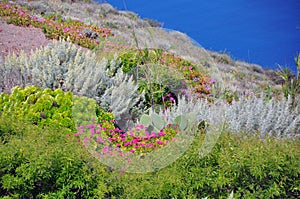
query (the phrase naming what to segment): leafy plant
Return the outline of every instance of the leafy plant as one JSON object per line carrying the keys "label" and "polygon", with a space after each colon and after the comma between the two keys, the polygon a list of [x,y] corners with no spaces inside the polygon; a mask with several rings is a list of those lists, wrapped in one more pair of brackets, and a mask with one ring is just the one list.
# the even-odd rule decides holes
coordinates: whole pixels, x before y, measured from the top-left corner
{"label": "leafy plant", "polygon": [[36,86],[29,86],[25,88],[18,86],[14,88],[13,87],[11,95],[4,93],[0,94],[0,112],[2,116],[13,116],[18,119],[26,119],[35,124],[42,126],[46,126],[53,125],[59,127],[63,127],[75,130],[75,125],[88,121],[90,122],[91,118],[96,118],[101,121],[105,119],[114,119],[114,114],[106,112],[96,104],[95,100],[84,97],[75,96],[70,92],[64,92],[60,89],[52,90],[48,88],[44,90]]}
{"label": "leafy plant", "polygon": [[[70,135],[70,130],[55,125],[42,127],[32,125],[25,120],[20,119],[16,120],[8,116],[0,116],[0,128],[3,136],[0,142],[0,193],[3,198],[98,198],[103,198],[108,189],[106,188],[105,179],[109,176],[104,167],[96,160],[91,157],[84,147],[78,146],[77,139]],[[10,132],[18,132],[13,134]]]}

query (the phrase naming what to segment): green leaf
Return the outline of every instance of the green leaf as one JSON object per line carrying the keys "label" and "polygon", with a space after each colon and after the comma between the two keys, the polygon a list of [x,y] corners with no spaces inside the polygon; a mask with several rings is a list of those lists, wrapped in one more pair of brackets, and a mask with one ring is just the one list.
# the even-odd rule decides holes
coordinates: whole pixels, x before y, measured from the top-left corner
{"label": "green leaf", "polygon": [[140,124],[144,125],[145,126],[149,126],[151,123],[151,117],[148,115],[145,114],[141,116],[140,120]]}
{"label": "green leaf", "polygon": [[155,128],[160,130],[165,126],[165,122],[163,118],[161,117],[156,113],[152,113],[151,116],[152,123]]}

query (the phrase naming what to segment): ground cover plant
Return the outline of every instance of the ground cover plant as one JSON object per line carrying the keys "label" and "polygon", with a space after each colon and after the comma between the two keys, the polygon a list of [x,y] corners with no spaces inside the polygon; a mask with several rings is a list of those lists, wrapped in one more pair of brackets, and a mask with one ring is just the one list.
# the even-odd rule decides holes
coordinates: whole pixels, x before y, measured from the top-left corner
{"label": "ground cover plant", "polygon": [[[45,30],[47,35],[56,39],[70,37],[68,41],[60,40],[44,48],[38,49],[28,56],[24,54],[7,56],[0,68],[0,194],[2,198],[226,198],[294,198],[300,197],[299,177],[300,151],[299,135],[300,131],[300,116],[297,98],[299,89],[299,73],[294,79],[287,76],[283,89],[285,99],[272,97],[271,90],[258,96],[246,94],[240,95],[230,90],[225,92],[218,88],[218,81],[210,77],[209,71],[203,66],[158,48],[144,49],[112,44],[101,46],[113,36],[109,30],[86,25],[81,21],[66,20],[60,15],[45,16],[41,22],[18,7],[5,2],[0,4],[1,14],[10,22],[19,25],[37,25]],[[85,36],[81,43],[72,38],[75,28],[80,28]],[[95,49],[94,53],[83,51],[70,43],[71,42]],[[102,47],[111,49],[103,49],[107,54],[96,55]],[[219,61],[229,64],[228,59]],[[299,55],[296,62],[299,69]]]}
{"label": "ground cover plant", "polygon": [[85,25],[82,21],[68,19],[63,21],[62,16],[54,15],[47,16],[43,18],[39,18],[35,16],[29,14],[29,12],[24,10],[18,6],[3,2],[0,2],[0,10],[1,16],[6,18],[7,23],[11,23],[20,26],[32,26],[42,28],[46,36],[51,39],[58,39],[62,38],[65,39],[69,38],[73,42],[84,47],[92,49],[96,47],[100,39],[105,37],[114,36],[110,29],[103,28],[95,26],[89,26]]}

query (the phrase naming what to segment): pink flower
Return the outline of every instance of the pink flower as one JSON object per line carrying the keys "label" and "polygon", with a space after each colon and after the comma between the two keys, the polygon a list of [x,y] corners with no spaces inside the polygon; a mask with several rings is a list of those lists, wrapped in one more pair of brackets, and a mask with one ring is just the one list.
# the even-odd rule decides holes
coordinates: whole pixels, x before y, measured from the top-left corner
{"label": "pink flower", "polygon": [[216,83],[216,80],[214,79],[210,79],[209,84],[211,84]]}
{"label": "pink flower", "polygon": [[9,8],[10,6],[11,5],[7,4],[6,3],[5,8]]}
{"label": "pink flower", "polygon": [[129,135],[133,137],[134,137],[134,136],[133,132],[130,132]]}
{"label": "pink flower", "polygon": [[191,72],[193,69],[193,67],[190,66],[189,69]]}
{"label": "pink flower", "polygon": [[78,132],[73,136],[79,136],[80,134],[80,132]]}
{"label": "pink flower", "polygon": [[165,143],[159,140],[157,140],[156,143],[160,145],[163,145]]}
{"label": "pink flower", "polygon": [[116,144],[117,147],[121,147],[121,145],[120,144]]}
{"label": "pink flower", "polygon": [[90,136],[91,139],[93,137],[95,133],[95,129],[94,128],[89,131],[91,131]]}
{"label": "pink flower", "polygon": [[149,137],[153,138],[157,138],[157,136],[155,132],[152,132],[151,136]]}
{"label": "pink flower", "polygon": [[140,144],[140,147],[144,147],[146,146],[142,143],[138,143]]}
{"label": "pink flower", "polygon": [[160,133],[157,135],[161,136],[165,136],[166,134],[162,132],[158,132]]}
{"label": "pink flower", "polygon": [[124,143],[124,145],[125,147],[130,145],[132,143],[129,142],[128,142]]}
{"label": "pink flower", "polygon": [[175,99],[172,97],[170,97],[170,100],[173,102],[175,102]]}
{"label": "pink flower", "polygon": [[139,142],[139,139],[135,139],[130,142],[133,144],[135,144]]}
{"label": "pink flower", "polygon": [[134,153],[136,151],[133,149],[129,151],[132,153]]}
{"label": "pink flower", "polygon": [[154,146],[152,145],[154,144],[150,143],[146,145],[146,148],[150,148]]}
{"label": "pink flower", "polygon": [[93,123],[88,125],[87,124],[86,128],[91,129],[96,127]]}
{"label": "pink flower", "polygon": [[64,28],[63,33],[64,31],[64,33],[69,31],[71,29],[67,28]]}
{"label": "pink flower", "polygon": [[84,129],[84,126],[79,126],[78,128],[80,129]]}
{"label": "pink flower", "polygon": [[45,19],[40,18],[39,20],[38,18],[38,22],[43,23],[45,22]]}
{"label": "pink flower", "polygon": [[97,137],[96,140],[98,143],[104,143],[104,141],[101,137]]}
{"label": "pink flower", "polygon": [[209,87],[205,87],[206,92],[207,91],[210,91],[212,89]]}
{"label": "pink flower", "polygon": [[89,143],[90,138],[84,138],[83,143],[84,146],[88,146],[89,145],[88,141]]}

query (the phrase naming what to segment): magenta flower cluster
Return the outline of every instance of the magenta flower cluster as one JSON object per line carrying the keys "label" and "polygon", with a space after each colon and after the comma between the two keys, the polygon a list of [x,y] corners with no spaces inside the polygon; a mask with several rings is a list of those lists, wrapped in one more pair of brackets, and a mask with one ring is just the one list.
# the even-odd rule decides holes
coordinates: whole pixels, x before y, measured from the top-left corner
{"label": "magenta flower cluster", "polygon": [[[82,141],[80,141],[83,145],[88,146],[91,142],[91,140],[95,141],[99,146],[114,146],[113,148],[117,148],[123,151],[134,153],[144,153],[152,151],[160,148],[166,145],[171,140],[175,140],[174,136],[175,137],[178,132],[178,126],[173,126],[169,125],[162,129],[158,132],[148,132],[147,127],[138,123],[134,128],[132,128],[127,132],[123,132],[118,128],[114,128],[114,120],[108,122],[104,121],[100,124],[96,124],[92,123],[86,126],[82,126],[78,127],[78,131],[74,136],[80,136]],[[107,153],[109,148],[103,147],[101,153]]]}

